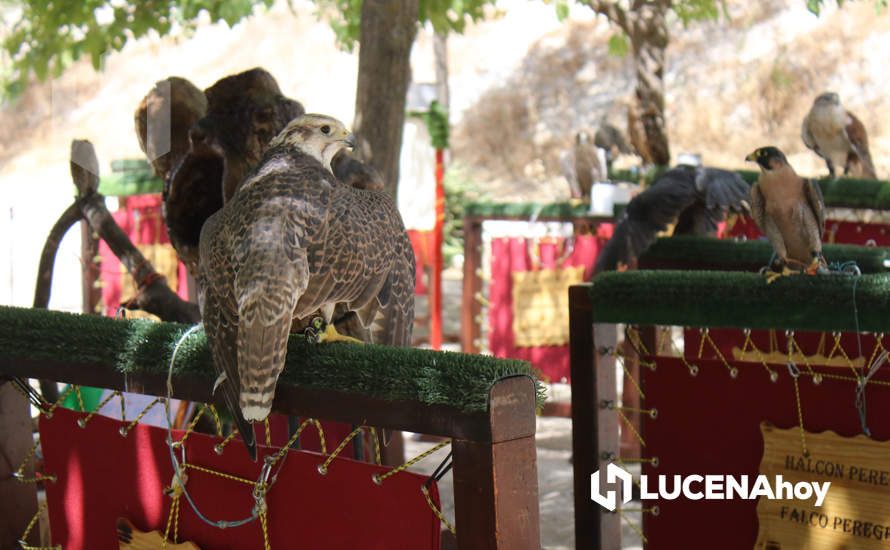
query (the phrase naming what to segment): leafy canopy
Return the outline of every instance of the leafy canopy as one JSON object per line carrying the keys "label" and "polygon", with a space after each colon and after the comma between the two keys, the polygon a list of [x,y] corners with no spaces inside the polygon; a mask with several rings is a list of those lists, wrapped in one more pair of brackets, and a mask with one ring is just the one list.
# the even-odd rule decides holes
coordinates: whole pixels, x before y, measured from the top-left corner
{"label": "leafy canopy", "polygon": [[[15,95],[22,90],[33,74],[39,80],[57,76],[72,62],[87,55],[97,70],[101,67],[104,54],[123,49],[128,41],[140,38],[153,31],[160,36],[188,33],[196,28],[200,18],[206,17],[211,23],[224,22],[231,26],[251,15],[258,6],[270,7],[275,0],[23,0],[13,0],[7,14],[12,14],[13,21],[3,23],[9,30],[2,42],[1,58],[6,66],[0,73],[6,95]],[[419,23],[429,22],[439,32],[462,32],[467,24],[485,18],[487,4],[494,4],[495,0],[419,0]],[[358,42],[362,0],[315,0],[319,15],[329,21],[341,45],[350,49]]]}
{"label": "leafy canopy", "polygon": [[5,92],[14,93],[22,89],[32,74],[40,80],[59,75],[71,62],[88,55],[96,69],[101,68],[103,54],[121,50],[129,40],[137,39],[153,31],[162,36],[179,32],[189,32],[196,27],[198,18],[205,13],[211,22],[223,21],[231,26],[253,13],[257,5],[270,6],[275,0],[156,0],[152,1],[102,0],[23,0],[12,3],[21,9],[16,20],[11,24],[10,31],[3,41],[2,48],[10,63],[4,75]]}
{"label": "leafy canopy", "polygon": [[[486,5],[494,5],[497,0],[419,0],[419,22],[423,24],[430,23],[437,32],[445,33],[452,32],[462,33],[468,23],[480,21],[486,17]],[[337,37],[338,44],[350,52],[359,41],[362,0],[314,0],[320,16],[328,20]]]}

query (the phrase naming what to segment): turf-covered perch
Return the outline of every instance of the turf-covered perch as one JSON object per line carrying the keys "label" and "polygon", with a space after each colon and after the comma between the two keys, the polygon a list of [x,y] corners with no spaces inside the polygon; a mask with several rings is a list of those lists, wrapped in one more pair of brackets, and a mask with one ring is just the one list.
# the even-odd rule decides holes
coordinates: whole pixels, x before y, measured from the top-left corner
{"label": "turf-covered perch", "polygon": [[[640,258],[641,265],[656,265],[660,263],[681,264],[685,263],[696,264],[706,263],[710,266],[725,266],[733,269],[758,268],[768,265],[773,253],[772,245],[765,240],[740,241],[702,237],[683,236],[658,239]],[[880,273],[890,270],[890,249],[842,244],[823,244],[823,253],[828,263],[837,265],[853,262],[858,266],[862,273]]]}
{"label": "turf-covered perch", "polygon": [[[821,178],[818,182],[828,207],[885,210],[890,210],[890,181],[853,179],[843,177],[836,180]],[[522,218],[543,217],[574,218],[589,216],[589,204],[569,202],[549,203],[506,203],[479,202],[467,204],[464,215],[483,217],[517,217]],[[610,174],[613,180],[637,182],[641,180],[640,175],[629,171],[615,171]],[[745,170],[735,170],[749,185],[756,181],[759,173],[755,171]],[[647,184],[653,182],[659,172],[653,171],[641,177]]]}
{"label": "turf-covered perch", "polygon": [[812,276],[802,275],[783,277],[769,285],[762,275],[751,272],[642,270],[619,273],[603,273],[594,278],[590,287],[593,315],[597,322],[645,325],[670,325],[690,327],[721,327],[837,331],[890,332],[890,273],[855,276],[838,274]]}
{"label": "turf-covered perch", "polygon": [[[458,353],[368,345],[340,344],[316,344],[299,335],[292,335],[289,342],[286,367],[278,382],[284,384],[358,394],[386,400],[406,400],[431,405],[446,405],[465,412],[486,411],[489,387],[501,378],[516,375],[537,376],[527,362]],[[189,326],[143,320],[123,320],[43,310],[0,306],[0,359],[44,359],[75,363],[112,365],[122,373],[166,374],[174,347]],[[209,387],[216,378],[203,331],[196,331],[179,347],[174,372],[178,374],[197,374],[207,378]],[[543,403],[543,387],[537,382],[539,406]]]}

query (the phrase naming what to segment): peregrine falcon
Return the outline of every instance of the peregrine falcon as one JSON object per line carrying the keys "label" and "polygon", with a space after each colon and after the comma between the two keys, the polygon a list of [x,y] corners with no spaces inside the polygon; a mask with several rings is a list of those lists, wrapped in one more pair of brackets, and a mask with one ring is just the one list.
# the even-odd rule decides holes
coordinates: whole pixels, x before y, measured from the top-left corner
{"label": "peregrine falcon", "polygon": [[255,440],[249,423],[265,419],[271,409],[277,379],[284,366],[288,335],[293,319],[302,319],[320,309],[329,322],[336,305],[356,313],[375,344],[410,346],[414,312],[414,255],[395,203],[385,192],[353,188],[332,176],[331,161],[341,150],[354,144],[354,139],[341,122],[327,116],[313,114],[296,117],[271,143],[260,161],[225,206],[207,220],[200,234],[200,302],[208,341],[220,379],[217,384],[234,416],[251,455],[255,458]]}
{"label": "peregrine falcon", "polygon": [[805,145],[825,160],[831,177],[837,178],[836,167],[843,166],[843,175],[851,175],[864,178],[877,179],[869,150],[867,134],[864,126],[858,118],[844,108],[837,93],[827,92],[818,96],[803,121],[801,135]]}
{"label": "peregrine falcon", "polygon": [[669,225],[675,223],[673,234],[678,235],[682,234],[703,236],[715,234],[719,223],[728,211],[747,212],[749,186],[734,172],[708,167],[679,166],[664,173],[644,191],[631,200],[615,227],[612,238],[606,243],[595,264],[594,273],[634,266],[638,258],[655,240],[659,232],[666,230]]}
{"label": "peregrine falcon", "polygon": [[565,153],[561,159],[564,175],[569,183],[571,197],[588,201],[590,200],[593,183],[603,180],[605,176],[598,154],[597,148],[586,131],[581,131],[576,134],[573,149]]}
{"label": "peregrine falcon", "polygon": [[[755,221],[771,243],[776,254],[776,259],[771,266],[773,273],[767,275],[770,281],[781,275],[804,271],[810,274],[825,271],[826,265],[822,253],[822,239],[825,222],[825,206],[819,187],[814,181],[801,178],[788,163],[784,153],[775,147],[770,146],[757,149],[746,157],[747,161],[757,162],[762,170],[758,180],[751,188],[751,212]],[[796,271],[788,267],[795,267]]]}

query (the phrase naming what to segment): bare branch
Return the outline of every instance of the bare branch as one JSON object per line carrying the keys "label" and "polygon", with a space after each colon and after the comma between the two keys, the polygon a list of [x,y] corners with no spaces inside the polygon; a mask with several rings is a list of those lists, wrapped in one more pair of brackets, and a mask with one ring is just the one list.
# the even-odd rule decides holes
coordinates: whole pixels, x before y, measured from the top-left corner
{"label": "bare branch", "polygon": [[620,6],[616,0],[582,0],[581,3],[585,4],[597,13],[606,16],[612,23],[617,25],[623,32],[630,34],[631,30],[627,16],[626,11]]}
{"label": "bare branch", "polygon": [[34,308],[47,309],[50,300],[51,288],[55,260],[59,246],[63,238],[70,228],[82,218],[79,202],[75,202],[68,207],[53,226],[45,242],[40,260],[33,304]]}
{"label": "bare branch", "polygon": [[200,315],[197,305],[182,300],[167,286],[165,278],[156,272],[152,265],[134,245],[113,218],[105,206],[104,197],[96,191],[98,184],[98,162],[91,142],[76,140],[72,144],[71,173],[79,193],[78,200],[83,215],[92,229],[107,243],[109,247],[127,269],[138,285],[137,295],[132,302],[135,307],[156,315],[163,320],[188,323],[194,323],[200,321]]}

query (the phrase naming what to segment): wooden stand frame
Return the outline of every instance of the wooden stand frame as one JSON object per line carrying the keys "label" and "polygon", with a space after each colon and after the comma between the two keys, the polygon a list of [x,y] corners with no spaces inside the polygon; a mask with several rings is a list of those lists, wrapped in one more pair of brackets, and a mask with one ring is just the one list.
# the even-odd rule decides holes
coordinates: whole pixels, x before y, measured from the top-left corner
{"label": "wooden stand frame", "polygon": [[[278,387],[273,410],[283,414],[327,419],[441,436],[453,438],[454,490],[458,549],[529,550],[540,548],[539,514],[535,444],[535,386],[533,380],[523,375],[500,380],[490,388],[488,412],[469,413],[446,406],[404,401],[387,401],[362,395],[284,385]],[[166,376],[157,374],[125,375],[111,365],[70,363],[42,360],[22,360],[0,359],[0,376],[19,376],[161,396],[166,394]],[[174,376],[172,397],[199,402],[218,402],[219,398],[211,396],[212,380],[195,375]],[[0,516],[0,531],[17,528],[19,521],[11,516]],[[18,439],[3,441],[4,446],[24,446]],[[27,502],[16,504],[11,497],[5,505],[31,507]]]}

